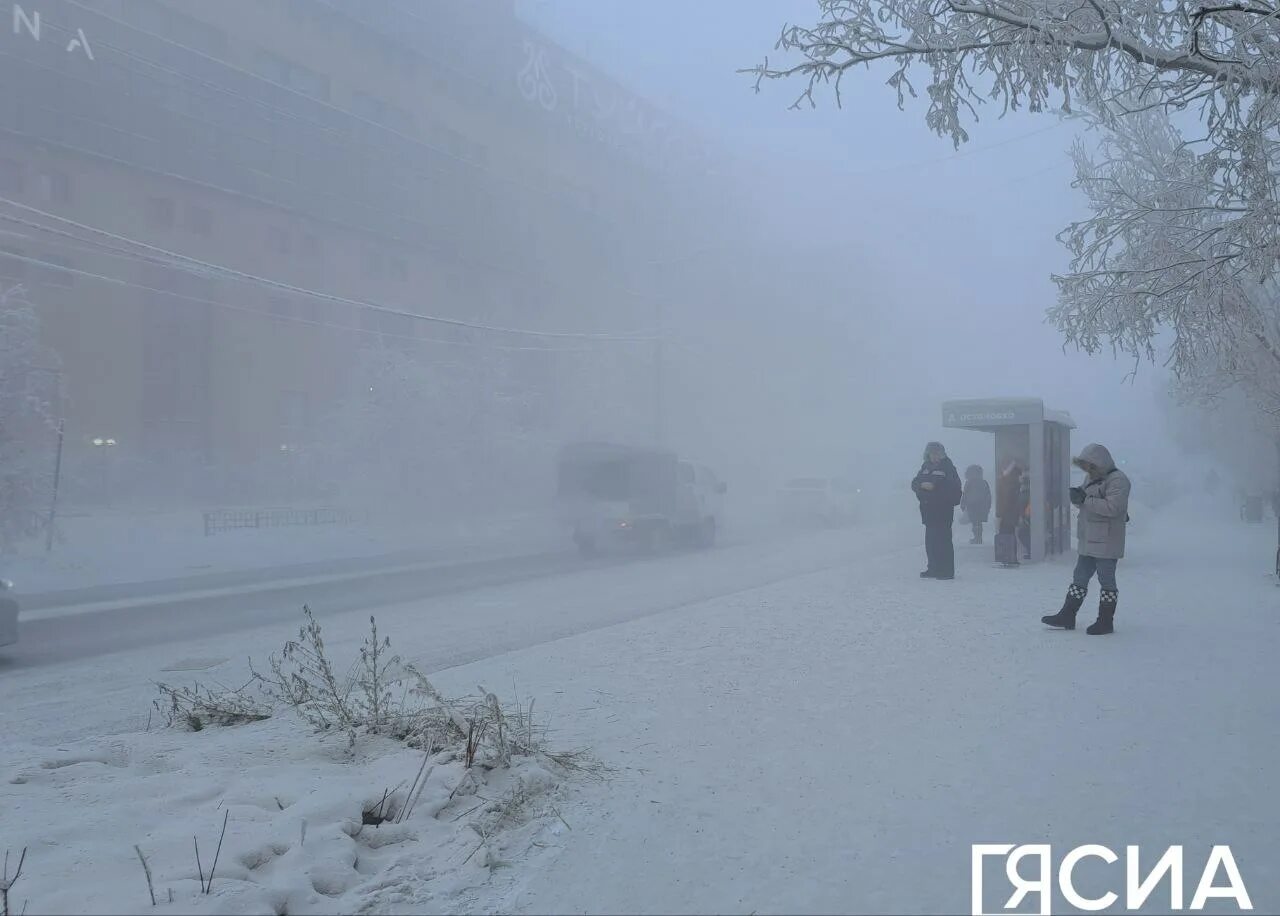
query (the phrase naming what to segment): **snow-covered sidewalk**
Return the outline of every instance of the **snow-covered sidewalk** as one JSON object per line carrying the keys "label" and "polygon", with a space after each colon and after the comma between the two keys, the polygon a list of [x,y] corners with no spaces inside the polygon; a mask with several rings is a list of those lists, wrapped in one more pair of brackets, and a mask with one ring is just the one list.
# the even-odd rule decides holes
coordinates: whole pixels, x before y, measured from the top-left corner
{"label": "snow-covered sidewalk", "polygon": [[[1279,591],[1267,573],[1275,546],[1271,530],[1190,518],[1143,519],[1122,569],[1118,632],[1109,639],[1043,629],[1037,617],[1058,607],[1069,576],[1068,563],[1008,571],[991,567],[989,549],[961,549],[960,578],[950,583],[919,581],[915,554],[817,575],[470,666],[443,681],[518,680],[532,695],[560,697],[558,726],[624,772],[563,811],[572,827],[552,865],[511,874],[475,904],[479,910],[534,912],[969,912],[971,843],[1050,843],[1063,852],[1080,844],[1141,845],[1150,857],[1181,843],[1187,850],[1187,905],[1213,843],[1231,845],[1258,912],[1280,912],[1280,803],[1271,769],[1280,749],[1275,662],[1280,655]],[[1077,870],[1077,887],[1090,896],[1124,888],[1124,866],[1089,860]],[[1152,896],[1149,912],[1168,910],[1167,889]],[[1235,912],[1218,901],[1208,911]]]}
{"label": "snow-covered sidewalk", "polygon": [[[163,848],[199,830],[202,848],[216,838],[218,806],[232,805],[248,826],[228,874],[247,888],[256,874],[270,893],[224,899],[242,913],[275,901],[293,912],[731,912],[969,912],[971,843],[1140,845],[1151,857],[1176,844],[1187,848],[1187,901],[1212,844],[1230,844],[1258,912],[1280,912],[1280,806],[1268,771],[1280,748],[1274,664],[1280,642],[1271,530],[1195,514],[1139,518],[1121,572],[1117,634],[1106,639],[1044,629],[1037,617],[1058,607],[1070,574],[1068,561],[1010,571],[992,568],[989,548],[959,547],[959,579],[944,583],[917,579],[922,550],[893,541],[851,556],[846,566],[691,604],[435,673],[431,678],[448,695],[474,694],[477,684],[535,699],[559,746],[585,746],[615,771],[604,783],[575,782],[502,844],[500,861],[460,863],[469,850],[461,826],[419,825],[372,858],[338,833],[337,798],[349,808],[387,783],[412,777],[412,760],[392,750],[370,756],[364,771],[339,766],[273,719],[250,741],[220,730],[151,733],[122,730],[121,701],[138,699],[125,670],[85,672],[84,686],[101,695],[102,738],[82,738],[94,713],[86,697],[75,723],[45,722],[58,747],[32,730],[76,693],[76,671],[8,672],[0,763],[0,845],[32,847],[20,891],[31,911],[111,912],[147,903],[145,881],[130,847]],[[602,605],[624,601],[654,569],[592,573],[592,595]],[[1077,887],[1088,895],[1124,889],[1123,865],[1088,861],[1077,869]],[[555,614],[559,610],[551,584],[461,600],[530,601],[521,614]],[[327,829],[323,859],[298,857],[299,820]],[[191,887],[186,850],[166,860],[164,881]],[[398,639],[413,616],[410,610],[378,614],[383,630]],[[225,646],[191,647],[216,674],[224,680]],[[289,796],[265,791],[286,775],[298,784]],[[1151,897],[1149,912],[1169,909],[1164,888]],[[303,788],[323,779],[338,789],[320,796]],[[440,633],[427,622],[405,647]],[[254,640],[255,657],[274,646]]]}

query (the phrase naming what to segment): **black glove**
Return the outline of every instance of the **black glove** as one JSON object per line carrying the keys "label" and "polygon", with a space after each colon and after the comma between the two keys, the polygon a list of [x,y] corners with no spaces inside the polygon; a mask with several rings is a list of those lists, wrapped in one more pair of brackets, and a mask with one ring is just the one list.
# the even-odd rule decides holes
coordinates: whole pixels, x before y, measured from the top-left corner
{"label": "black glove", "polygon": [[1080,506],[1084,503],[1086,496],[1084,489],[1080,487],[1072,487],[1069,492],[1070,500],[1074,506]]}

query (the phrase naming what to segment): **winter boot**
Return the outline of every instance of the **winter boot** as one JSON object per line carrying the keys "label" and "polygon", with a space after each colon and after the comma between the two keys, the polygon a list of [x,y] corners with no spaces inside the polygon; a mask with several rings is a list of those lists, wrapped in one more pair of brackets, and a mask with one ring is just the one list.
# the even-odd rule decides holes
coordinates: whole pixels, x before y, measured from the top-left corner
{"label": "winter boot", "polygon": [[1076,616],[1082,606],[1088,590],[1074,584],[1069,587],[1062,609],[1054,615],[1047,615],[1042,617],[1042,622],[1048,626],[1068,630],[1075,630]]}
{"label": "winter boot", "polygon": [[1086,629],[1088,635],[1106,635],[1114,632],[1113,621],[1118,599],[1118,592],[1111,590],[1103,590],[1100,595],[1097,620]]}

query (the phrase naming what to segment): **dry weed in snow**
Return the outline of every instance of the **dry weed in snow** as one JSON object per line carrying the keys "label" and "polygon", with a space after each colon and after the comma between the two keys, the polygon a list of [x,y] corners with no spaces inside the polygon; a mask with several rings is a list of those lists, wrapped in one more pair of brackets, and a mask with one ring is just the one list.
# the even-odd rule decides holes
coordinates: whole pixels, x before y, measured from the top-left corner
{"label": "dry weed in snow", "polygon": [[[350,670],[343,675],[325,650],[320,628],[309,611],[298,641],[272,659],[269,670],[241,688],[161,685],[157,708],[168,727],[60,748],[56,755],[31,746],[28,765],[6,778],[5,801],[20,828],[18,842],[32,848],[22,868],[23,889],[35,912],[140,911],[286,914],[457,909],[502,866],[555,845],[552,837],[568,828],[554,804],[568,776],[598,769],[583,755],[549,753],[530,701],[506,707],[488,690],[462,700],[447,701],[421,672],[400,663],[374,627]],[[0,885],[7,893],[17,874]]]}

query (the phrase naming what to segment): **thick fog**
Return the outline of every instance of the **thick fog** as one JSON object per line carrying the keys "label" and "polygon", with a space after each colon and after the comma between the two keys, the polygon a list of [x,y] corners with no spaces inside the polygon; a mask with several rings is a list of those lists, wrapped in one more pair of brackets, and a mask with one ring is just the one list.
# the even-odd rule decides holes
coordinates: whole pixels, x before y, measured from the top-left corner
{"label": "thick fog", "polygon": [[[1076,418],[1078,439],[1103,441],[1134,465],[1170,462],[1165,425],[1158,407],[1168,382],[1161,366],[1068,351],[1044,314],[1057,295],[1050,276],[1066,269],[1068,254],[1054,236],[1083,211],[1067,152],[1080,128],[1054,114],[999,113],[986,107],[961,150],[925,127],[922,99],[907,99],[904,112],[876,72],[845,79],[841,109],[829,93],[819,94],[819,106],[790,110],[802,87],[798,82],[766,83],[756,95],[753,76],[737,73],[769,56],[783,24],[813,16],[808,2],[660,2],[639,8],[577,0],[528,2],[521,11],[591,61],[611,70],[694,125],[729,163],[745,213],[728,213],[722,236],[705,241],[718,255],[705,266],[712,291],[684,303],[671,333],[714,314],[710,361],[688,365],[687,390],[673,399],[693,407],[714,388],[717,406],[681,413],[692,444],[742,473],[753,467],[764,471],[756,485],[791,474],[848,473],[883,486],[903,486],[925,440],[944,437],[964,461],[991,464],[989,436],[940,430],[940,403],[947,398],[1036,397]],[[765,274],[744,300],[715,294],[716,281],[733,284],[745,271]]]}
{"label": "thick fog", "polygon": [[[1272,5],[831,0],[0,0],[0,789],[0,916],[24,912],[340,913],[391,912],[993,912],[1052,908],[1137,910],[1230,909],[1279,912],[1275,723],[1280,321],[1257,274],[1274,279],[1280,30]],[[928,129],[925,98],[898,98],[888,69],[850,72],[803,103],[804,77],[755,83],[785,24],[814,25],[825,14],[850,16],[849,32],[942,23],[961,48],[976,86],[997,69],[1005,96],[1063,85],[1101,107],[1145,79],[1188,126],[1202,126],[1185,102],[1210,98],[1222,122],[1188,145],[1157,118],[1114,116],[1099,135],[1080,117],[978,104],[963,144]],[[1059,235],[1077,219],[1120,230],[1103,266],[1074,264]],[[1066,346],[1097,335],[1153,358]],[[1091,172],[1085,151],[1135,148]],[[852,35],[858,42],[900,50],[899,35]],[[956,63],[932,47],[918,69]]]}
{"label": "thick fog", "polygon": [[[587,138],[561,163],[553,147],[536,148],[543,171],[581,171],[590,205],[559,189],[531,206],[518,183],[486,171],[440,185],[422,182],[435,150],[412,138],[411,113],[361,98],[366,133],[351,134],[331,106],[273,122],[270,108],[234,108],[249,75],[203,63],[198,75],[103,63],[134,81],[129,99],[178,113],[163,84],[195,85],[210,114],[141,152],[161,163],[171,153],[199,182],[295,203],[347,228],[375,227],[398,241],[356,245],[275,229],[252,259],[235,261],[219,234],[240,231],[230,216],[213,231],[139,240],[131,230],[105,237],[29,210],[10,211],[17,242],[57,253],[27,265],[26,277],[75,257],[77,286],[123,303],[142,297],[150,326],[141,411],[165,418],[144,435],[112,429],[127,412],[99,392],[80,352],[57,354],[70,367],[63,396],[72,410],[62,499],[124,507],[330,504],[360,512],[457,517],[515,509],[547,512],[557,448],[582,438],[661,446],[714,467],[730,481],[739,522],[767,509],[778,486],[791,477],[851,477],[875,495],[900,494],[926,440],[945,437],[961,462],[992,463],[987,437],[940,430],[940,402],[957,397],[1035,397],[1076,417],[1079,438],[1105,441],[1129,462],[1153,462],[1164,449],[1162,370],[1073,353],[1043,318],[1068,255],[1053,236],[1081,211],[1066,151],[1077,128],[1053,115],[985,111],[960,151],[925,128],[919,99],[902,110],[878,77],[846,80],[842,104],[789,110],[800,86],[769,83],[759,95],[743,69],[765,58],[785,20],[813,13],[806,1],[627,6],[575,0],[517,3],[519,17],[669,118],[702,162],[644,172],[631,188],[611,151]],[[330,89],[267,53],[246,69],[293,88],[286,108]],[[45,110],[84,104],[72,79],[33,92]],[[435,11],[443,32],[477,29],[476,8],[445,4]],[[153,197],[144,218],[184,228],[195,217]],[[517,60],[485,76],[500,99],[529,68]],[[421,215],[443,205],[456,238],[440,238]],[[466,161],[476,141],[446,129],[448,154]],[[45,322],[65,337],[75,315],[54,305]],[[118,130],[81,121],[93,140],[118,145]],[[212,347],[235,350],[233,368],[198,347],[212,333]],[[192,43],[218,44],[189,21],[174,19]],[[401,193],[356,176],[386,171],[401,183]],[[145,26],[149,5],[125,3],[124,20]],[[128,358],[99,369],[127,387]],[[109,80],[92,106],[113,115]],[[49,295],[38,283],[28,294],[37,306]],[[200,433],[201,416],[224,418]],[[149,261],[141,282],[131,263]]]}

